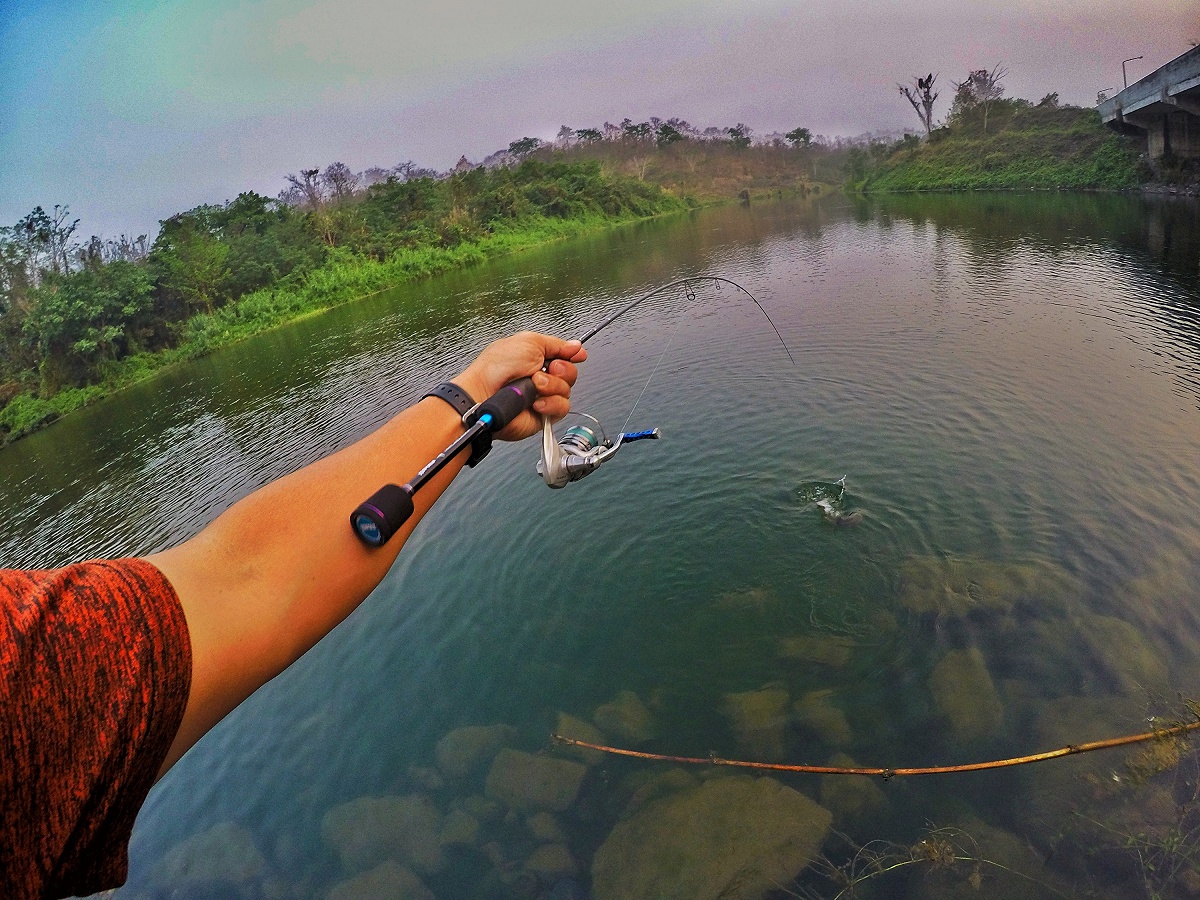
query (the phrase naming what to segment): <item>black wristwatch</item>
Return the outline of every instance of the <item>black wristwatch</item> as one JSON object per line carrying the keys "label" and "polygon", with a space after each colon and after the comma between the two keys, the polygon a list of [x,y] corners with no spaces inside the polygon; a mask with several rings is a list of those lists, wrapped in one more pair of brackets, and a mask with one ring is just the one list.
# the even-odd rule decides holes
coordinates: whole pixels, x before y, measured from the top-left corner
{"label": "black wristwatch", "polygon": [[[455,409],[466,425],[468,416],[478,405],[466,391],[452,382],[442,382],[419,398],[435,397],[444,401]],[[467,467],[473,467],[490,452],[492,445],[492,434],[484,432],[476,436],[471,445],[472,451],[467,463]]]}

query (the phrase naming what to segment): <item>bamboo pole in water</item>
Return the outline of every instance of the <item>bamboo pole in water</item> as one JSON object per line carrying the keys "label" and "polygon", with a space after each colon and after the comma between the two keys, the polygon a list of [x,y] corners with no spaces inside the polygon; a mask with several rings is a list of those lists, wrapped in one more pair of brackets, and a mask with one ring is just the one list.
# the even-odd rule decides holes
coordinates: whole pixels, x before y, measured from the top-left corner
{"label": "bamboo pole in water", "polygon": [[969,772],[1023,765],[1097,750],[1108,749],[1153,740],[1162,740],[1185,736],[1200,727],[1200,721],[1153,730],[1149,732],[1066,746],[1059,749],[1019,757],[948,766],[892,768],[882,767],[850,767],[782,764],[725,759],[714,755],[707,757],[688,757],[659,754],[612,747],[552,734],[550,739],[556,744],[575,747],[641,759],[679,763],[726,766],[795,773],[878,776],[886,780],[895,777]]}

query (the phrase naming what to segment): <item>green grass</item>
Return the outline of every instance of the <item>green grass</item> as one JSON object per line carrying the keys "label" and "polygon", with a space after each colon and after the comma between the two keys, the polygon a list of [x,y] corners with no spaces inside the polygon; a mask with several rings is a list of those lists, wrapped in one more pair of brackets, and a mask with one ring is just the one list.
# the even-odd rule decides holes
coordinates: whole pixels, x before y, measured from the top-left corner
{"label": "green grass", "polygon": [[929,140],[894,151],[853,187],[869,192],[948,190],[1046,190],[1125,189],[1137,187],[1143,180],[1135,149],[1128,141],[1102,127],[1094,111],[1074,108],[1054,109],[1019,107],[989,123],[989,132],[985,135],[977,122],[935,131]]}
{"label": "green grass", "polygon": [[[401,250],[382,261],[338,251],[320,268],[310,272],[300,283],[275,286],[248,294],[213,313],[196,316],[183,324],[178,346],[158,352],[137,354],[106,365],[102,382],[80,388],[65,388],[45,398],[32,391],[21,392],[0,410],[0,431],[6,444],[52,423],[68,413],[154,375],[165,368],[185,360],[198,358],[267,330],[409,282],[557,240],[648,218],[629,214],[613,216],[595,214],[568,219],[530,217],[517,224],[501,227],[488,236],[449,247],[421,247]],[[664,198],[660,214],[688,208],[686,201]]]}

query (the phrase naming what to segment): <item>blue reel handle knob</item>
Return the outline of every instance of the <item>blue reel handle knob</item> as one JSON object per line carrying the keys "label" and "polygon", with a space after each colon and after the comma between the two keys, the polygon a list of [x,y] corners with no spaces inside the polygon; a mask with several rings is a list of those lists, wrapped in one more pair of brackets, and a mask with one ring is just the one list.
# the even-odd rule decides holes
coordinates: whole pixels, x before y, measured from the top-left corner
{"label": "blue reel handle knob", "polygon": [[657,427],[652,429],[636,432],[622,434],[622,441],[626,443],[636,441],[650,439],[657,439],[661,438],[661,430]]}

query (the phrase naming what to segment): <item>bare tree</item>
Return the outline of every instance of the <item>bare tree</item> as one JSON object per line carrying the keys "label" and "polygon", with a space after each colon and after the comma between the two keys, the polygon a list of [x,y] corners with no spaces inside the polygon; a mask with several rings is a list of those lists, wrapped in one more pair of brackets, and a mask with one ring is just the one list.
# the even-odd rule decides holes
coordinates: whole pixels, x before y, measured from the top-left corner
{"label": "bare tree", "polygon": [[390,178],[396,177],[394,171],[377,166],[373,166],[364,170],[360,175],[362,188],[368,188],[376,184],[384,183]]}
{"label": "bare tree", "polygon": [[966,105],[980,106],[983,111],[983,132],[986,133],[990,106],[1004,95],[1004,89],[999,82],[1008,75],[1008,70],[997,64],[991,71],[980,69],[971,72],[963,82],[954,83],[956,90],[956,103],[961,101]]}
{"label": "bare tree", "polygon": [[318,168],[301,170],[299,175],[291,174],[285,176],[289,186],[279,196],[280,200],[290,205],[306,207],[311,210],[319,209],[325,202],[325,188]]}
{"label": "bare tree", "polygon": [[646,154],[632,155],[628,160],[627,163],[631,170],[637,174],[639,180],[644,181],[648,166],[651,161],[651,156]]}
{"label": "bare tree", "polygon": [[913,76],[914,87],[902,84],[897,85],[901,94],[907,98],[913,107],[925,128],[927,135],[931,134],[933,109],[938,93],[933,91],[933,85],[937,77],[937,73],[930,73],[924,78]]}
{"label": "bare tree", "polygon": [[357,188],[362,177],[354,173],[343,163],[339,161],[328,165],[320,177],[329,197],[339,201],[351,197]]}

